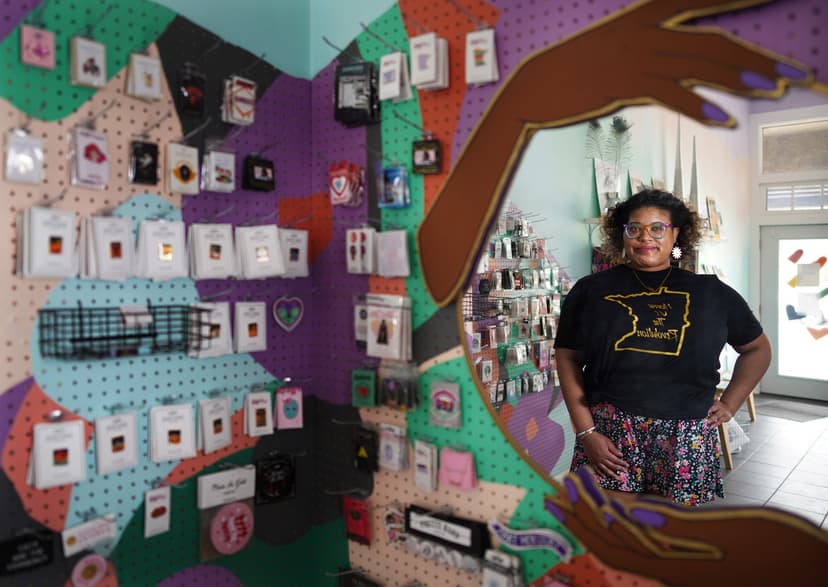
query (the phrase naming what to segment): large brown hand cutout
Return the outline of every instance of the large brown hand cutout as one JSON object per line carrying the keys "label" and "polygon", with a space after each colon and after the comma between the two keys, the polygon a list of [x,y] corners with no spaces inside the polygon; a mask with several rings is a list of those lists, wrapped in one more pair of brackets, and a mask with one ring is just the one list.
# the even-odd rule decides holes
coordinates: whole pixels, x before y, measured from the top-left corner
{"label": "large brown hand cutout", "polygon": [[824,575],[822,568],[828,554],[828,534],[809,522],[781,511],[764,508],[699,509],[673,505],[662,500],[640,500],[622,504],[613,500],[596,484],[589,470],[583,469],[577,474],[568,473],[562,485],[554,483],[557,495],[547,497],[546,506],[584,545],[588,551],[610,566],[657,579],[674,587],[706,585],[812,585]]}
{"label": "large brown hand cutout", "polygon": [[528,56],[503,84],[465,146],[418,231],[417,240],[426,284],[437,305],[446,306],[464,285],[529,138],[537,129],[558,127],[581,122],[634,104],[657,103],[709,125],[732,126],[735,121],[717,106],[691,91],[694,85],[712,86],[745,96],[780,97],[789,82],[812,86],[813,79],[806,69],[769,52],[743,42],[719,29],[685,26],[681,25],[692,18],[765,3],[769,0],[644,0],[616,13],[575,36]]}

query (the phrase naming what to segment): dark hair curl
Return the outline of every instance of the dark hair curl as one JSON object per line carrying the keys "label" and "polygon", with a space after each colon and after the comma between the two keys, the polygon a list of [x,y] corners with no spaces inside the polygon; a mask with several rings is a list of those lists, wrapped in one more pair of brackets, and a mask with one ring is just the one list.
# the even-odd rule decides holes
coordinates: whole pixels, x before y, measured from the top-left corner
{"label": "dark hair curl", "polygon": [[670,221],[673,226],[680,229],[676,245],[688,253],[694,251],[701,237],[701,221],[696,211],[691,209],[679,198],[668,192],[654,189],[644,189],[614,207],[609,209],[603,218],[601,228],[603,239],[602,252],[616,263],[623,262],[624,240],[624,227],[633,211],[643,207],[650,207],[657,208],[667,211],[670,215]]}

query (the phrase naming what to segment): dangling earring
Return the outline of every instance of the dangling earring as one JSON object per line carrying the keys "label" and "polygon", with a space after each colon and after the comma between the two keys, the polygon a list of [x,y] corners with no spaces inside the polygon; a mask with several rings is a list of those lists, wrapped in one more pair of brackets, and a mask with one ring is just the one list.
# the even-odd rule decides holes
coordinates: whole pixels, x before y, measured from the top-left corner
{"label": "dangling earring", "polygon": [[678,246],[677,245],[672,248],[671,253],[673,259],[677,260],[681,259],[683,253],[682,249]]}

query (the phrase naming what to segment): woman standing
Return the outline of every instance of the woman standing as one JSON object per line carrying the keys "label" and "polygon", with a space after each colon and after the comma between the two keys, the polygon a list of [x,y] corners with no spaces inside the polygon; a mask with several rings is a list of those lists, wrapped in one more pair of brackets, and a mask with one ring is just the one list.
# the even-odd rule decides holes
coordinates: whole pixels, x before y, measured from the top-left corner
{"label": "woman standing", "polygon": [[[742,297],[714,275],[699,275],[672,267],[669,259],[693,249],[699,240],[699,217],[679,199],[666,192],[646,189],[608,211],[602,225],[607,253],[623,261],[617,267],[579,279],[564,301],[555,344],[557,368],[566,405],[577,434],[572,470],[591,464],[603,488],[620,494],[643,493],[662,495],[682,504],[697,505],[723,495],[717,425],[730,420],[767,370],[771,356],[770,346],[761,326]],[[719,400],[713,399],[719,379],[719,355],[726,342],[739,354],[729,384]]]}

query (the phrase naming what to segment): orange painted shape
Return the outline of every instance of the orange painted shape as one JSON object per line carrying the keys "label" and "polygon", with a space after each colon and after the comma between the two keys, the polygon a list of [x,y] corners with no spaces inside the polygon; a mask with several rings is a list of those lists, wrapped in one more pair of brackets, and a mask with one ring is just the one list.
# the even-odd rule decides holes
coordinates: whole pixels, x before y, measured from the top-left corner
{"label": "orange painted shape", "polygon": [[807,330],[811,334],[813,338],[817,340],[827,335],[828,335],[828,328],[817,329],[808,327]]}
{"label": "orange painted shape", "polygon": [[231,425],[233,433],[233,440],[231,444],[219,450],[206,455],[199,451],[196,457],[181,461],[166,477],[165,481],[174,485],[201,473],[203,469],[241,450],[255,446],[259,437],[252,438],[243,433],[243,410],[239,410],[231,417]]}
{"label": "orange painted shape", "polygon": [[528,442],[531,442],[535,437],[539,431],[539,427],[535,418],[533,416],[527,423],[525,429],[526,438]]}
{"label": "orange painted shape", "polygon": [[[418,91],[423,127],[429,129],[442,142],[443,158],[443,171],[439,174],[425,176],[423,184],[424,194],[424,209],[428,210],[436,197],[451,165],[453,140],[466,92],[464,64],[465,60],[465,37],[467,33],[476,30],[476,24],[459,10],[443,0],[399,0],[398,3],[409,38],[423,33],[418,24],[446,39],[448,44],[450,66],[449,71],[450,80],[448,89],[437,91]],[[485,21],[494,27],[501,13],[489,4],[481,0],[458,0],[469,13],[473,14],[478,21]]]}
{"label": "orange painted shape", "polygon": [[514,407],[509,402],[504,402],[499,411],[499,415],[505,425],[507,425],[510,419],[514,412]]}
{"label": "orange painted shape", "polygon": [[401,295],[403,296],[407,295],[406,282],[405,278],[389,278],[373,275],[369,277],[369,291],[373,293]]}
{"label": "orange painted shape", "polygon": [[287,228],[303,229],[309,231],[309,242],[308,261],[312,264],[315,260],[330,243],[333,232],[333,213],[329,195],[325,193],[319,193],[307,197],[285,198],[279,199],[278,210],[279,226]]}
{"label": "orange painted shape", "polygon": [[64,414],[63,421],[84,420],[87,449],[93,433],[92,424],[57,403],[44,393],[35,382],[28,391],[11,427],[2,453],[2,467],[14,487],[25,510],[30,517],[57,533],[64,529],[71,499],[73,485],[66,485],[40,490],[26,483],[27,472],[33,446],[33,425],[46,421],[45,415],[53,410],[60,409]]}

